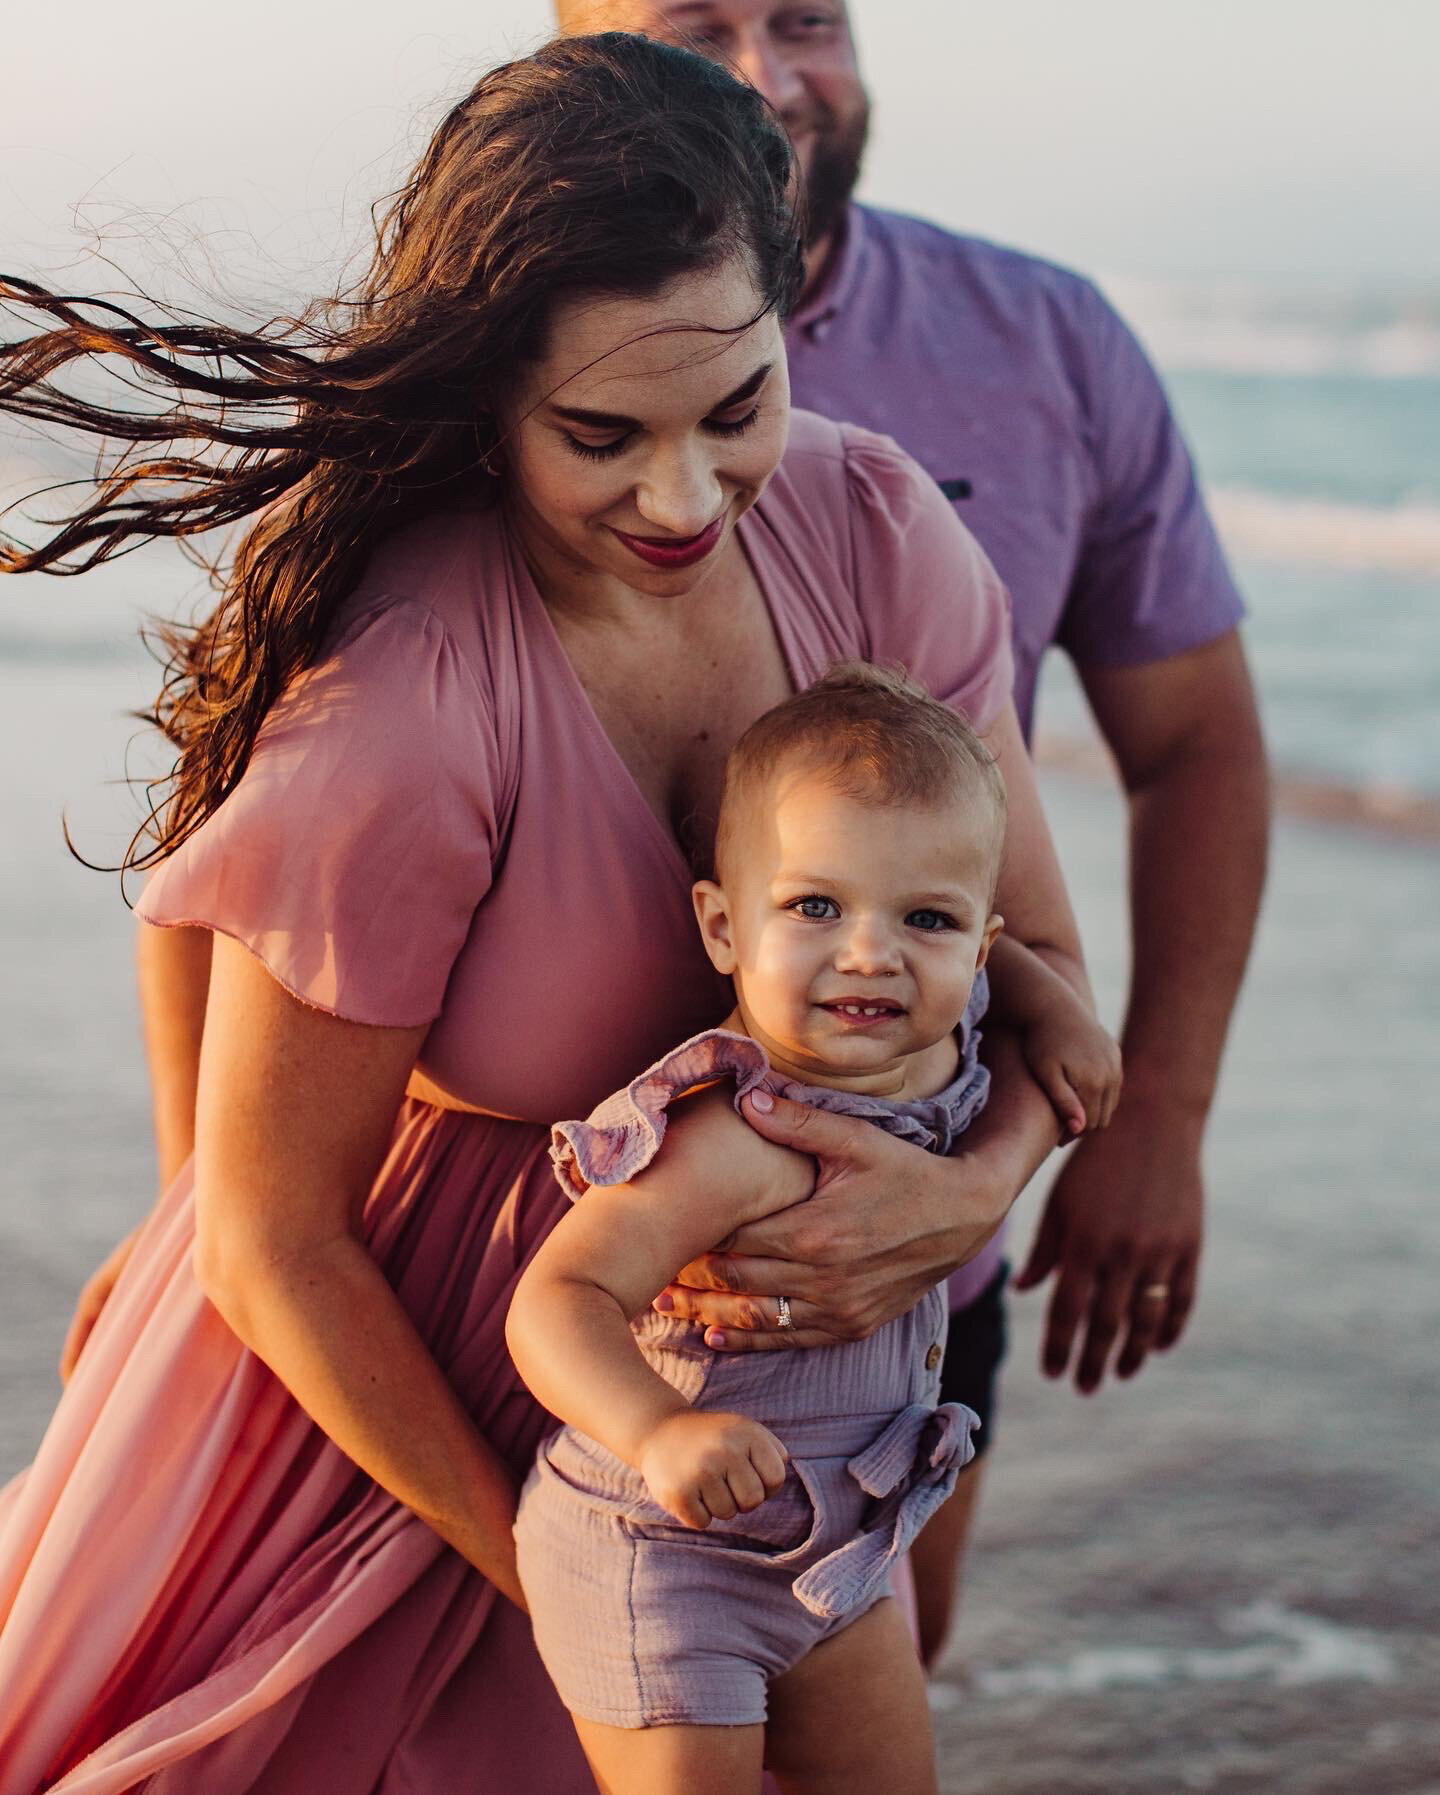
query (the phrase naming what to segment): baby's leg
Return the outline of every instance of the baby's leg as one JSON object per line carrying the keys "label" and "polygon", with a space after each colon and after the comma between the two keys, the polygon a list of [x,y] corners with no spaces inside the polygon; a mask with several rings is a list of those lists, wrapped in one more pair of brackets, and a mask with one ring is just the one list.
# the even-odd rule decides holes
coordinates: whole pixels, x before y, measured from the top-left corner
{"label": "baby's leg", "polygon": [[634,1729],[614,1727],[572,1716],[581,1743],[601,1795],[760,1795],[765,1732],[761,1725],[715,1726],[676,1725]]}
{"label": "baby's leg", "polygon": [[924,1674],[909,1631],[894,1599],[883,1599],[847,1628],[816,1646],[792,1669],[770,1685],[765,1758],[784,1795],[912,1795],[937,1795],[938,1787]]}

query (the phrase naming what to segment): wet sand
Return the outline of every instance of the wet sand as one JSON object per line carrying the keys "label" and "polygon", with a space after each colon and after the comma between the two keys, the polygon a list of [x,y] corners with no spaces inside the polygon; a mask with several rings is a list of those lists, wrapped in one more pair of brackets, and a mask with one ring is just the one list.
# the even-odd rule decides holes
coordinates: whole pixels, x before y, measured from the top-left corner
{"label": "wet sand", "polygon": [[[1433,1636],[1440,1562],[1433,1294],[1440,1280],[1432,1085],[1440,1025],[1435,1009],[1440,852],[1423,843],[1289,820],[1281,823],[1259,952],[1237,1025],[1209,1150],[1213,1217],[1200,1306],[1187,1340],[1134,1383],[1085,1401],[1034,1372],[1042,1297],[1016,1303],[1013,1353],[963,1626],[933,1691],[946,1795],[1168,1795],[1191,1789],[1253,1795],[1440,1795],[1440,1647]],[[64,799],[84,825],[98,756],[92,718],[132,700],[119,653],[0,670],[0,737],[10,771],[0,929],[6,1024],[0,1042],[0,1476],[26,1462],[56,1397],[54,1361],[79,1282],[148,1202],[153,1177],[129,966],[131,924],[106,881],[66,862],[54,819]],[[1113,1018],[1124,974],[1119,807],[1103,782],[1052,769],[1044,786],[1104,1002]],[[1016,1239],[1023,1245],[1038,1202],[1025,1197]],[[114,772],[123,726],[106,737]]]}
{"label": "wet sand", "polygon": [[[1439,1031],[1440,945],[1434,926],[1440,859],[1434,847],[1288,820],[1280,823],[1259,947],[1236,1024],[1206,1158],[1212,1206],[1200,1304],[1186,1339],[1133,1382],[1086,1400],[1035,1372],[1043,1295],[1016,1301],[1011,1363],[961,1631],[933,1690],[945,1795],[1169,1795],[1194,1788],[1232,1795],[1429,1795],[1440,1789],[1440,1645],[1434,1636],[1440,1575],[1435,1319],[1440,1249],[1433,1087]],[[1123,993],[1124,945],[1111,895],[1121,887],[1119,806],[1103,785],[1051,771],[1044,788],[1104,1004],[1112,1017]],[[1039,1191],[1023,1198],[1022,1241]]]}

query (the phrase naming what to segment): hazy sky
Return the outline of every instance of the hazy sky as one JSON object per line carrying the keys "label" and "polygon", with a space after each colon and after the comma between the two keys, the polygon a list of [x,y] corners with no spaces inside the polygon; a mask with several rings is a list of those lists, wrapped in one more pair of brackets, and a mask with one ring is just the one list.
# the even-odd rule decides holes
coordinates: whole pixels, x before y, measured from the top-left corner
{"label": "hazy sky", "polygon": [[[1111,275],[1257,277],[1296,285],[1440,288],[1439,0],[990,0],[855,0],[853,10],[877,115],[865,195]],[[377,8],[256,0],[237,8],[153,0],[140,10],[85,0],[65,6],[27,1],[6,27],[6,85],[0,108],[0,244],[11,266],[60,255],[76,217],[105,228],[133,268],[158,216],[174,216],[173,239],[205,249],[222,268],[260,244],[277,280],[307,277],[364,233],[366,207],[413,157],[441,106],[492,60],[532,46],[548,29],[548,0],[429,0]]]}

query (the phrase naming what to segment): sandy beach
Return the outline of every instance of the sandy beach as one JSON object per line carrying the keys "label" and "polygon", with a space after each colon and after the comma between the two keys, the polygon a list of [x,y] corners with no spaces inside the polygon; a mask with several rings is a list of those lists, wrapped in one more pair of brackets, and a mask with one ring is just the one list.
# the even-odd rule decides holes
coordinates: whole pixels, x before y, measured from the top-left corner
{"label": "sandy beach", "polygon": [[[1280,827],[1259,950],[1241,1008],[1210,1143],[1211,1233],[1199,1310],[1188,1339],[1134,1383],[1085,1401],[1034,1371],[1041,1298],[1018,1302],[1004,1410],[963,1628],[933,1691],[946,1795],[1046,1795],[1213,1790],[1239,1795],[1421,1795],[1440,1789],[1434,1590],[1440,1582],[1439,1455],[1433,1424],[1433,1291],[1440,1278],[1434,1134],[1422,1126],[1440,1029],[1432,1001],[1440,949],[1432,926],[1440,853],[1428,843],[1287,820]],[[57,833],[62,803],[102,847],[118,839],[116,803],[96,790],[96,767],[117,771],[124,724],[98,738],[94,720],[141,696],[125,652],[8,661],[0,672],[0,707],[11,779],[0,922],[7,1025],[0,1047],[0,1155],[6,1168],[0,1227],[0,1475],[26,1462],[58,1393],[53,1362],[81,1279],[148,1202],[153,1178],[130,968],[131,924],[110,882],[67,861]],[[1102,780],[1052,768],[1044,786],[1102,997],[1112,1018],[1124,983],[1118,802]],[[1026,1241],[1043,1178],[1022,1202],[1016,1241]]]}

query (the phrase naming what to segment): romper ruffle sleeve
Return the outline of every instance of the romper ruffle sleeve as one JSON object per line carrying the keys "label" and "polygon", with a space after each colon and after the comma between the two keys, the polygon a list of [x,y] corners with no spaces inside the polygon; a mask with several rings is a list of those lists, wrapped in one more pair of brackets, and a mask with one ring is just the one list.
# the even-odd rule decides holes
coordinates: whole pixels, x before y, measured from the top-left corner
{"label": "romper ruffle sleeve", "polygon": [[255,954],[287,990],[309,1004],[356,1022],[393,1026],[426,1025],[440,1013],[449,974],[491,880],[501,773],[490,704],[443,623],[421,602],[399,598],[369,608],[350,621],[332,648],[286,692],[267,718],[248,766],[221,806],[155,873],[138,904],[139,915],[159,926],[200,925],[233,937]]}
{"label": "romper ruffle sleeve", "polygon": [[560,1182],[572,1199],[593,1186],[612,1186],[628,1182],[653,1161],[665,1137],[669,1103],[687,1092],[728,1077],[735,1081],[734,1104],[738,1111],[742,1097],[757,1088],[834,1113],[864,1119],[925,1150],[945,1155],[984,1105],[989,1089],[989,1071],[979,1062],[980,1022],[988,1002],[988,981],[983,967],[977,974],[957,1035],[961,1055],[955,1078],[935,1096],[900,1102],[806,1084],[775,1075],[763,1048],[750,1037],[722,1029],[705,1031],[682,1043],[621,1090],[602,1101],[586,1120],[561,1121],[553,1126],[550,1156]]}

